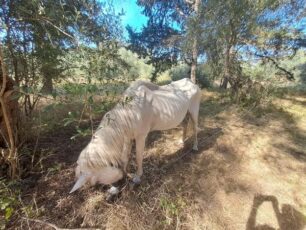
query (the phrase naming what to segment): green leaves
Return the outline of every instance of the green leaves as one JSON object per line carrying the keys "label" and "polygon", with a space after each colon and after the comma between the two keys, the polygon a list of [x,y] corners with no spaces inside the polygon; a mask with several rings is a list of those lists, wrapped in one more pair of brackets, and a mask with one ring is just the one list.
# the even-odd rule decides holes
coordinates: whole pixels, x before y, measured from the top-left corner
{"label": "green leaves", "polygon": [[91,84],[98,82],[109,81],[117,79],[124,76],[125,73],[128,72],[129,66],[125,60],[121,56],[118,51],[119,48],[115,40],[111,40],[107,41],[99,42],[98,47],[91,47],[81,46],[77,49],[73,49],[68,52],[62,59],[62,63],[63,69],[66,69],[64,73],[67,78],[73,78],[79,81],[82,79],[86,79],[87,82]]}
{"label": "green leaves", "polygon": [[78,137],[83,137],[88,136],[92,134],[91,129],[87,128],[81,129],[80,127],[76,127],[77,134],[76,134],[69,139],[74,140]]}
{"label": "green leaves", "polygon": [[8,183],[0,178],[0,229],[5,229],[6,223],[10,220],[14,213],[15,209],[18,204],[17,197],[17,195],[19,191],[15,189],[16,190],[14,190],[9,187],[14,184],[14,180],[10,183]]}
{"label": "green leaves", "polygon": [[12,215],[14,210],[13,208],[9,207],[8,206],[5,210],[5,217],[6,221],[8,221]]}
{"label": "green leaves", "polygon": [[[67,83],[63,86],[65,93],[66,100],[63,102],[62,107],[67,107],[71,108],[66,114],[62,121],[63,126],[70,126],[75,128],[75,134],[71,136],[71,140],[74,140],[79,137],[83,137],[91,135],[94,129],[94,119],[101,119],[101,115],[108,111],[115,103],[119,99],[115,99],[118,95],[118,93],[123,91],[123,85],[115,82],[111,84],[91,83],[85,84]],[[113,96],[108,93],[108,91],[112,92]],[[104,98],[102,102],[100,98]]]}
{"label": "green leaves", "polygon": [[16,201],[13,197],[4,197],[0,199],[0,209],[5,212],[5,220],[8,221],[12,215],[14,210],[12,206],[15,205]]}

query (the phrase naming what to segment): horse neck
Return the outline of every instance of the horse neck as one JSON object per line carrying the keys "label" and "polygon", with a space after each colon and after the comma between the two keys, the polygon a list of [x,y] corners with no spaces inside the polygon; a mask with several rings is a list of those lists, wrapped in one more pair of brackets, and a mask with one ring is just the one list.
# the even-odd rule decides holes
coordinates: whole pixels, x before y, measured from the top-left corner
{"label": "horse neck", "polygon": [[101,128],[105,127],[107,131],[106,131],[105,135],[109,135],[108,134],[107,132],[111,132],[116,138],[118,141],[119,139],[122,144],[124,142],[124,138],[127,137],[129,138],[132,134],[133,126],[133,116],[135,116],[135,112],[133,112],[133,106],[131,106],[127,105],[127,106],[118,105],[107,114],[103,119],[100,124]]}

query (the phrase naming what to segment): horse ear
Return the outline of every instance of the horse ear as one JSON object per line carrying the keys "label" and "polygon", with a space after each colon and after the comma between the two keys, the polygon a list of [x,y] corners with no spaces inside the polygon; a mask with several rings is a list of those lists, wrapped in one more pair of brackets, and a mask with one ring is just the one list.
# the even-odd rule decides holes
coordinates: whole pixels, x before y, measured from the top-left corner
{"label": "horse ear", "polygon": [[69,193],[70,194],[72,193],[81,187],[86,183],[88,178],[87,175],[84,174],[80,175],[80,176],[75,184]]}

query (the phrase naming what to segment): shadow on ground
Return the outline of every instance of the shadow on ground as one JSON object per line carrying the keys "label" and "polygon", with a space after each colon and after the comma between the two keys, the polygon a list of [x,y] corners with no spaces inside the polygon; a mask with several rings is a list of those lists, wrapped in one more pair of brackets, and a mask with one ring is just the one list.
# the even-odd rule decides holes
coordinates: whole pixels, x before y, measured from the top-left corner
{"label": "shadow on ground", "polygon": [[256,219],[259,207],[265,202],[271,202],[274,212],[276,218],[279,226],[279,230],[303,230],[306,223],[306,217],[300,212],[296,210],[293,206],[288,204],[283,204],[280,211],[278,199],[275,196],[259,195],[255,195],[254,198],[253,203],[246,227],[246,230],[276,230],[275,228],[268,225],[269,224],[259,225],[256,224]]}
{"label": "shadow on ground", "polygon": [[[70,141],[71,130],[61,129],[42,140],[42,147],[54,149],[54,158],[51,158],[49,164],[64,162],[64,166],[61,170],[42,176],[34,187],[24,190],[24,203],[34,200],[37,208],[37,218],[41,219],[65,228],[85,227],[108,229],[176,229],[178,225],[183,229],[194,229],[198,227],[197,223],[207,224],[207,229],[274,229],[267,225],[260,226],[256,224],[258,208],[263,202],[271,202],[281,230],[299,230],[303,228],[303,215],[292,206],[285,204],[279,207],[277,199],[273,196],[255,196],[249,218],[249,211],[245,204],[252,200],[254,192],[265,193],[257,189],[262,186],[254,174],[248,174],[250,167],[242,168],[242,163],[249,160],[250,152],[248,148],[258,130],[269,129],[269,133],[261,132],[266,136],[279,137],[279,127],[289,140],[298,147],[295,152],[290,148],[280,154],[290,155],[301,162],[305,162],[303,153],[298,148],[305,146],[302,140],[305,136],[292,115],[288,112],[275,107],[268,111],[260,111],[264,115],[251,114],[247,116],[240,116],[235,107],[227,113],[222,113],[230,104],[220,103],[218,98],[207,98],[201,104],[201,126],[204,130],[199,133],[199,152],[191,151],[193,137],[189,138],[182,149],[175,145],[175,141],[181,136],[181,131],[155,132],[149,135],[146,146],[149,154],[144,161],[144,175],[140,186],[132,187],[125,179],[120,196],[111,204],[105,203],[105,196],[106,186],[85,187],[70,196],[68,193],[74,183],[74,163],[83,147],[88,143],[89,138],[81,138],[74,142]],[[268,164],[260,158],[254,154],[251,162],[261,162],[260,166]],[[29,226],[33,229],[43,229],[45,225],[31,222]],[[269,127],[272,121],[278,121],[277,129]],[[272,143],[275,148],[283,150],[292,146],[278,146]],[[15,220],[20,222],[13,226],[27,225],[25,220]],[[129,172],[134,172],[136,164],[132,163],[129,167]],[[271,158],[269,164],[282,165]],[[266,174],[267,179],[272,174]],[[235,126],[239,130],[235,133]],[[223,128],[214,128],[219,125]],[[270,157],[278,157],[278,154]],[[199,218],[199,222],[194,218]],[[195,225],[186,225],[191,223]]]}
{"label": "shadow on ground", "polygon": [[[271,136],[276,137],[273,141],[273,146],[277,149],[281,150],[280,153],[285,154],[298,160],[302,162],[306,162],[306,141],[306,132],[300,127],[294,114],[281,107],[272,104],[268,107],[264,108],[263,107],[255,109],[252,113],[242,117],[245,122],[251,125],[256,125],[254,126],[265,128],[272,125],[276,127],[270,128]],[[282,142],[278,141],[281,136],[287,139]],[[299,113],[303,114],[303,110]],[[305,111],[305,117],[306,115],[306,109]]]}
{"label": "shadow on ground", "polygon": [[[162,195],[157,188],[164,188],[164,183],[170,180],[175,175],[187,175],[190,170],[190,163],[195,160],[207,150],[213,146],[218,138],[222,133],[222,129],[209,129],[207,128],[198,134],[200,144],[198,152],[191,151],[193,141],[192,137],[188,138],[184,147],[173,152],[169,149],[163,151],[168,151],[166,155],[157,153],[148,157],[144,160],[144,173],[142,182],[140,186],[133,188],[129,186],[128,180],[124,180],[121,195],[112,206],[105,202],[105,193],[107,186],[86,187],[70,195],[68,193],[74,183],[74,176],[73,163],[76,159],[82,146],[85,146],[89,140],[85,138],[75,146],[66,145],[66,149],[71,148],[69,152],[72,155],[62,158],[61,153],[56,160],[63,160],[67,163],[60,173],[51,173],[40,178],[35,187],[28,188],[23,195],[26,197],[23,202],[27,203],[34,199],[41,212],[42,219],[48,219],[50,222],[62,227],[74,227],[78,226],[85,227],[101,227],[103,223],[107,223],[108,212],[113,211],[118,205],[123,206],[131,212],[135,211],[134,215],[139,215],[139,205],[152,203],[154,199]],[[159,221],[164,218],[159,206],[151,213],[147,215],[153,215],[156,220],[155,226],[164,225]],[[149,138],[149,142],[164,142],[162,132],[156,132]],[[184,178],[178,178],[167,186],[172,190],[177,186],[184,187]],[[32,229],[40,229],[45,226],[39,223],[35,223],[30,225]],[[54,146],[61,137],[59,134],[54,140]],[[131,165],[131,172],[134,172],[135,166]],[[24,225],[26,220],[20,220]],[[201,141],[205,139],[205,143]],[[167,143],[163,143],[164,147]],[[149,219],[153,220],[153,216]]]}

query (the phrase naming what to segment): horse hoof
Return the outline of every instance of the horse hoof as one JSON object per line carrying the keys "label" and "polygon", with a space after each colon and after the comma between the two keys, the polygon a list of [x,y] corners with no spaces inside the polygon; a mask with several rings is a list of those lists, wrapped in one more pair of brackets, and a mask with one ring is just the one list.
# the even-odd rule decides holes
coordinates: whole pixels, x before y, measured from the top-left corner
{"label": "horse hoof", "polygon": [[197,129],[197,133],[198,133],[204,130],[204,129],[197,127],[196,131]]}
{"label": "horse hoof", "polygon": [[197,146],[193,146],[192,150],[197,151],[198,151],[198,147]]}
{"label": "horse hoof", "polygon": [[177,140],[177,144],[178,146],[183,148],[185,143],[184,142],[183,140],[179,140],[178,142]]}
{"label": "horse hoof", "polygon": [[117,195],[119,193],[119,189],[116,187],[112,186],[111,188],[107,190],[107,193],[113,195]]}
{"label": "horse hoof", "polygon": [[117,196],[118,195],[112,195],[114,194],[107,193],[106,196],[105,200],[109,203],[112,203],[116,200]]}
{"label": "horse hoof", "polygon": [[118,197],[119,191],[117,187],[112,186],[111,188],[107,190],[106,199],[106,201],[110,203],[114,202],[117,197]]}
{"label": "horse hoof", "polygon": [[128,187],[130,191],[138,190],[136,189],[141,185],[139,184],[135,184],[132,180],[129,184],[129,187]]}
{"label": "horse hoof", "polygon": [[135,184],[140,184],[141,182],[141,181],[140,177],[136,175],[136,177],[135,175],[132,179],[132,182]]}

